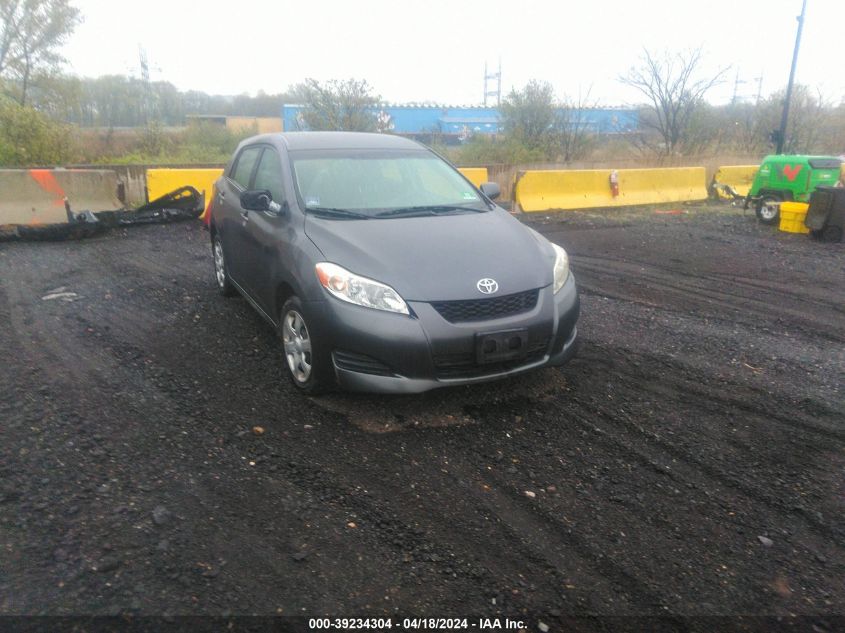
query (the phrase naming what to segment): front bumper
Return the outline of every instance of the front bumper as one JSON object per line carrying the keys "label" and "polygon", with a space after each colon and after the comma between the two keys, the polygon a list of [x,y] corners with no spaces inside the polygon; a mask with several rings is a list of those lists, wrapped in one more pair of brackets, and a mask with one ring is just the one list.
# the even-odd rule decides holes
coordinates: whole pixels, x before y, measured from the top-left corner
{"label": "front bumper", "polygon": [[[322,342],[324,361],[332,364],[337,384],[347,390],[380,393],[418,393],[441,387],[473,384],[501,379],[547,366],[557,366],[566,363],[577,351],[577,323],[580,305],[574,278],[571,274],[563,288],[555,295],[550,287],[541,288],[535,308],[523,313],[491,320],[454,323],[447,321],[429,303],[409,302],[414,318],[360,307],[329,298],[307,304],[314,337]],[[477,365],[475,361],[475,335],[523,327],[528,331],[528,354],[522,359],[488,365]]]}

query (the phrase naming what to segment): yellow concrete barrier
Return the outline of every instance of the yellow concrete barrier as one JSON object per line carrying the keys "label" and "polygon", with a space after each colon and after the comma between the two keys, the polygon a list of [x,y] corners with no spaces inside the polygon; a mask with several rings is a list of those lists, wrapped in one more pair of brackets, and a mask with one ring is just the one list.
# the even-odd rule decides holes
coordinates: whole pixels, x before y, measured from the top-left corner
{"label": "yellow concrete barrier", "polygon": [[223,168],[179,169],[165,169],[147,169],[146,174],[146,182],[149,202],[182,187],[192,186],[200,193],[205,195],[205,209],[200,217],[204,219],[207,208],[210,201],[214,182],[223,174]]}
{"label": "yellow concrete barrier", "polygon": [[488,171],[487,168],[477,168],[459,167],[458,170],[477,187],[484,183],[489,181]]}
{"label": "yellow concrete barrier", "polygon": [[603,207],[616,207],[686,201],[703,200],[707,198],[705,167],[686,167],[682,168],[636,169],[617,170],[619,186],[619,196],[612,196],[609,179],[612,170],[541,170],[520,172],[517,177],[515,201],[525,212],[536,212],[552,210],[566,210]]}
{"label": "yellow concrete barrier", "polygon": [[[223,169],[217,168],[187,169],[177,169],[158,168],[146,170],[146,182],[149,202],[181,187],[190,186],[205,194],[206,210],[210,199],[213,183],[223,174]],[[459,168],[459,171],[477,186],[488,181],[488,172],[486,168]],[[201,220],[205,218],[205,210],[201,216]]]}
{"label": "yellow concrete barrier", "polygon": [[0,173],[0,224],[41,224],[64,223],[69,221],[65,206],[66,200],[74,214],[83,211],[103,211],[121,209],[124,205],[117,199],[118,177],[113,170],[65,169],[2,169]]}
{"label": "yellow concrete barrier", "polygon": [[734,165],[732,166],[720,166],[715,173],[714,179],[718,184],[728,185],[738,193],[744,196],[747,195],[759,168],[759,165]]}

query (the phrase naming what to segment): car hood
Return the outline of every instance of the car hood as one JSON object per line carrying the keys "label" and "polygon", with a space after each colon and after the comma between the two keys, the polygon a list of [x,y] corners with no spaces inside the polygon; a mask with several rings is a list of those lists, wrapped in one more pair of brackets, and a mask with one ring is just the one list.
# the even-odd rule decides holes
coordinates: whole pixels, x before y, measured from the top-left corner
{"label": "car hood", "polygon": [[477,289],[477,282],[484,278],[493,278],[498,284],[496,297],[552,284],[554,253],[546,240],[499,208],[489,212],[401,218],[364,220],[335,220],[306,215],[305,232],[329,262],[336,263],[352,272],[390,285],[407,301],[423,301],[471,299],[486,297]]}

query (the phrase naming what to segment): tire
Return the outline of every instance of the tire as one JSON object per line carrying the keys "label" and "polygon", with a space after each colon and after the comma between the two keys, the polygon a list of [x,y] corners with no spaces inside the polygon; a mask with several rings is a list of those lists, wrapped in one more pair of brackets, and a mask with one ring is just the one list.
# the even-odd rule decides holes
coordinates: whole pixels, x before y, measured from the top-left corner
{"label": "tire", "polygon": [[843,230],[841,227],[834,225],[829,225],[818,232],[820,241],[824,242],[835,243],[841,242],[843,237]]}
{"label": "tire", "polygon": [[782,200],[778,197],[771,195],[765,195],[756,203],[756,214],[759,221],[764,224],[771,225],[778,224],[780,215],[779,204]]}
{"label": "tire", "polygon": [[221,295],[228,297],[236,294],[236,290],[232,284],[229,277],[221,240],[219,234],[215,234],[212,240],[212,250],[214,265],[215,278],[218,291]]}
{"label": "tire", "polygon": [[328,363],[320,352],[319,343],[312,338],[312,331],[309,329],[301,301],[294,295],[286,301],[280,313],[278,332],[282,348],[283,362],[288,375],[295,387],[308,395],[317,395],[326,391],[330,385],[330,381],[327,377]]}

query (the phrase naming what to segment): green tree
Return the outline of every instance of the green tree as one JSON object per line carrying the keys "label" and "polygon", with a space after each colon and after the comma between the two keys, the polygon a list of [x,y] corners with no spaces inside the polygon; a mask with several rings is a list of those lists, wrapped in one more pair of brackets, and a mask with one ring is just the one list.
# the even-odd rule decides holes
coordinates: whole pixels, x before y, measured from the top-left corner
{"label": "green tree", "polygon": [[376,121],[373,110],[381,98],[373,94],[371,86],[364,80],[349,79],[345,80],[332,80],[322,84],[316,80],[310,78],[292,89],[292,95],[303,107],[302,116],[307,127],[313,130],[376,131]]}
{"label": "green tree", "polygon": [[508,140],[515,141],[530,150],[548,151],[551,143],[551,138],[557,119],[554,90],[548,82],[532,80],[521,90],[513,89],[502,102],[499,109],[504,132]]}
{"label": "green tree", "polygon": [[0,0],[0,78],[11,79],[17,88],[18,101],[25,106],[31,81],[40,74],[52,74],[64,61],[58,50],[81,20],[79,11],[66,0]]}
{"label": "green tree", "polygon": [[73,159],[74,147],[71,132],[67,126],[59,124],[30,107],[22,106],[8,98],[0,97],[0,166],[45,166],[61,164]]}

